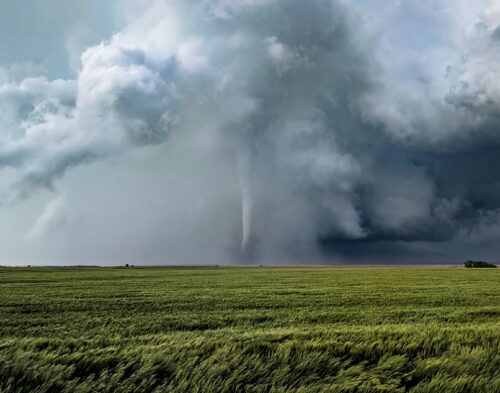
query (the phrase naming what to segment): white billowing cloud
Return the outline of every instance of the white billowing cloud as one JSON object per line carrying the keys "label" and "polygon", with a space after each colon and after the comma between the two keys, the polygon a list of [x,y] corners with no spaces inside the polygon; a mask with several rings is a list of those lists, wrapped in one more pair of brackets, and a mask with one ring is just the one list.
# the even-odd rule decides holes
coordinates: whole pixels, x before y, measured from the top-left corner
{"label": "white billowing cloud", "polygon": [[[474,127],[489,126],[493,123],[497,123],[499,119],[498,107],[500,109],[500,84],[499,80],[500,74],[499,68],[500,62],[500,18],[491,16],[480,18],[475,30],[470,39],[470,46],[463,56],[461,64],[453,71],[456,81],[447,99],[449,103],[467,117],[469,127]],[[499,138],[494,135],[489,135],[495,138]]]}
{"label": "white billowing cloud", "polygon": [[3,143],[0,149],[0,162],[9,175],[1,185],[3,203],[28,195],[38,187],[53,188],[55,180],[61,177],[69,167],[121,153],[136,147],[163,141],[175,120],[169,113],[168,101],[172,98],[173,88],[168,73],[163,74],[153,65],[148,63],[146,55],[141,48],[123,47],[118,36],[111,41],[88,49],[82,56],[82,65],[77,80],[61,80],[49,81],[42,77],[26,79],[18,83],[4,83],[0,88],[0,101],[5,102],[2,120],[7,131],[2,136]]}
{"label": "white billowing cloud", "polygon": [[[459,1],[442,3],[411,1],[388,7],[389,11],[378,20],[381,38],[374,54],[381,67],[379,77],[375,79],[379,88],[362,93],[359,101],[363,118],[369,123],[380,126],[394,140],[402,143],[448,149],[453,145],[474,143],[481,132],[484,139],[492,136],[487,134],[491,119],[484,112],[490,104],[497,108],[495,101],[500,91],[496,76],[500,62],[498,47],[495,43],[495,32],[499,25],[496,1],[483,0],[476,2]],[[384,30],[383,25],[392,25],[398,31]]]}

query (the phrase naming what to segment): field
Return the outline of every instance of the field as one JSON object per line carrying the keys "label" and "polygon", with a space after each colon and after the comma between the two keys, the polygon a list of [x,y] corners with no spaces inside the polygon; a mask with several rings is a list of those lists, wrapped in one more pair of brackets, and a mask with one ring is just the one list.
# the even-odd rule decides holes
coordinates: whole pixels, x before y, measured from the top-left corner
{"label": "field", "polygon": [[0,392],[387,392],[500,392],[500,269],[422,268],[212,268],[177,268],[135,269],[113,268],[49,269],[0,269]]}

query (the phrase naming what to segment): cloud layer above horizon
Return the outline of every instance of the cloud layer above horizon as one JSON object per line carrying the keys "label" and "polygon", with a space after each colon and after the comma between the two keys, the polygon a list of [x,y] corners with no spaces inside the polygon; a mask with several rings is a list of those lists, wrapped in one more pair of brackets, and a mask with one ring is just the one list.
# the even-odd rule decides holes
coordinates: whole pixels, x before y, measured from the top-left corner
{"label": "cloud layer above horizon", "polygon": [[495,259],[500,226],[500,6],[493,0],[468,1],[254,0],[151,0],[139,2],[117,1],[109,37],[83,36],[93,28],[82,21],[73,30],[65,25],[66,70],[43,60],[14,57],[0,66],[0,235],[8,240],[0,254],[0,264],[31,263],[131,263],[329,262],[440,262],[476,258]]}

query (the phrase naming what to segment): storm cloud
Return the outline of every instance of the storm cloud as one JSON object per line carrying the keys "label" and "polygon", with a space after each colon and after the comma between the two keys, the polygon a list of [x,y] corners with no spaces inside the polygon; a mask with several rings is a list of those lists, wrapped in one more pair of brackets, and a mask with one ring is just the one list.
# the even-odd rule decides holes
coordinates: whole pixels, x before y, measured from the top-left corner
{"label": "storm cloud", "polygon": [[[172,0],[142,2],[113,36],[83,51],[74,79],[50,79],[42,74],[19,78],[6,66],[0,76],[0,203],[3,210],[12,209],[47,189],[55,199],[39,214],[24,241],[28,244],[57,242],[57,227],[63,226],[73,253],[55,254],[64,263],[82,262],[74,256],[80,252],[102,263],[136,259],[136,263],[220,262],[415,261],[449,261],[468,252],[490,258],[498,251],[493,242],[499,232],[500,187],[499,128],[500,110],[500,7],[493,1],[441,1],[373,2],[338,0]],[[66,192],[65,184],[80,175],[96,194],[107,193],[113,202],[99,202],[98,211],[112,212],[117,200],[124,201],[130,225],[127,229],[110,213],[104,224],[84,206],[91,206],[80,186]],[[132,173],[120,185],[112,174],[107,180],[97,167],[126,165]],[[85,217],[94,217],[92,222],[107,240],[107,246],[96,240]],[[68,223],[65,217],[74,209],[82,215]]]}

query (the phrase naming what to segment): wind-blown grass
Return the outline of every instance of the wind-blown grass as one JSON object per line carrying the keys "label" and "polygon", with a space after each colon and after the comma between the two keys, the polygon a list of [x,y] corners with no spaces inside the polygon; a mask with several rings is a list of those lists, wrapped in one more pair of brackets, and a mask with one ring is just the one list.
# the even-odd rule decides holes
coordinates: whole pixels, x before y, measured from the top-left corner
{"label": "wind-blown grass", "polygon": [[266,268],[58,269],[33,269],[0,269],[0,392],[379,392],[500,392],[500,270],[447,268],[275,269]]}

